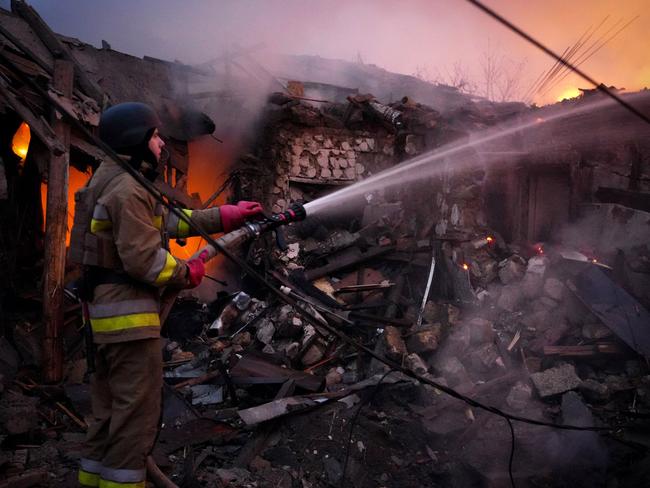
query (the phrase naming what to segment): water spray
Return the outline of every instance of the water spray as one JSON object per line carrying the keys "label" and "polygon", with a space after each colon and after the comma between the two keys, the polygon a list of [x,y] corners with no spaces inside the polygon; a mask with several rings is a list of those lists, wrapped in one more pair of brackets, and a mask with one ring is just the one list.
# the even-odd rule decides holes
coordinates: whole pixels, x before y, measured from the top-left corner
{"label": "water spray", "polygon": [[454,171],[468,170],[477,165],[474,160],[462,159],[463,153],[470,149],[475,149],[487,144],[498,141],[508,136],[539,127],[543,124],[586,113],[595,110],[613,106],[617,103],[609,99],[602,99],[589,103],[585,103],[567,110],[562,110],[541,116],[537,113],[532,115],[529,119],[503,126],[499,126],[470,135],[467,139],[450,143],[410,159],[404,161],[389,169],[385,170],[370,177],[305,204],[305,210],[310,217],[317,215],[337,206],[351,198],[370,193],[377,190],[406,185],[439,175],[450,169]]}

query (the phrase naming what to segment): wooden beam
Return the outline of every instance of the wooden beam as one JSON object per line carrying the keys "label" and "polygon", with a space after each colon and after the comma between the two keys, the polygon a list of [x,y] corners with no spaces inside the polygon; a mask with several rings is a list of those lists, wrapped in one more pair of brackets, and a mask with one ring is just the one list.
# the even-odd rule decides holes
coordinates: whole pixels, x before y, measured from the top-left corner
{"label": "wooden beam", "polygon": [[[11,4],[12,10],[18,13],[28,24],[55,58],[61,58],[72,63],[74,67],[74,76],[77,83],[84,93],[93,98],[102,108],[104,95],[103,90],[92,80],[88,77],[80,63],[76,60],[68,48],[60,41],[56,35],[34,9],[25,2],[21,0],[12,0]],[[67,96],[71,98],[72,92]]]}
{"label": "wooden beam", "polygon": [[[23,42],[15,36],[8,30],[2,26],[0,26],[0,34],[4,36],[7,39],[26,56],[28,60],[36,64],[46,73],[47,77],[51,77],[54,69],[44,60],[40,57]],[[16,55],[12,56],[9,51],[5,51],[5,55],[11,59],[18,68],[28,75],[33,76],[40,73],[35,73],[33,69],[30,70],[28,65],[25,64],[25,61],[18,61]],[[75,88],[73,93],[81,100],[87,98],[79,89]]]}
{"label": "wooden beam", "polygon": [[613,343],[595,343],[597,344],[585,345],[561,346],[544,346],[543,351],[545,356],[576,357],[601,357],[609,355],[623,355],[627,351],[617,344]]}
{"label": "wooden beam", "polygon": [[0,24],[0,33],[20,50],[26,55],[41,68],[50,75],[52,74],[52,68],[47,62],[42,59],[32,50],[12,33],[7,29]]}
{"label": "wooden beam", "polygon": [[[44,268],[43,320],[45,328],[43,359],[44,379],[50,383],[61,382],[63,371],[63,354],[62,341],[64,286],[67,216],[69,161],[70,127],[52,113],[54,131],[64,144],[65,152],[59,155],[51,154],[48,173]],[[74,64],[58,58],[54,64],[54,87],[68,97],[72,95],[74,79]]]}
{"label": "wooden beam", "polygon": [[64,146],[58,138],[56,133],[48,123],[40,117],[36,115],[25,105],[19,101],[17,96],[12,91],[3,79],[0,78],[0,95],[8,105],[12,107],[19,116],[26,122],[41,141],[53,154],[60,155],[65,152]]}

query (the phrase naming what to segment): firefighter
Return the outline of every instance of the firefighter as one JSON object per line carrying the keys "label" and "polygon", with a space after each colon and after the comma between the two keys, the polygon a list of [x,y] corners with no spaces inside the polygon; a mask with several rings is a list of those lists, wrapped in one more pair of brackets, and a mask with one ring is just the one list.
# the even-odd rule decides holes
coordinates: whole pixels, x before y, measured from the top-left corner
{"label": "firefighter", "polygon": [[[88,430],[78,478],[81,485],[104,488],[136,488],[145,486],[145,463],[155,441],[161,406],[162,358],[160,335],[160,296],[162,287],[190,288],[199,285],[205,273],[203,256],[185,261],[175,257],[167,250],[167,237],[182,238],[191,235],[189,226],[154,199],[138,181],[113,160],[105,160],[98,168],[87,185],[75,195],[76,207],[70,250],[70,260],[83,265],[82,298],[86,304],[94,343],[95,372],[91,378],[92,420]],[[163,142],[158,131],[161,125],[153,108],[141,103],[122,103],[108,109],[102,115],[99,126],[99,137],[151,182],[157,177]],[[201,210],[182,210],[207,233],[231,232],[262,211],[260,203],[243,201],[236,204]]]}

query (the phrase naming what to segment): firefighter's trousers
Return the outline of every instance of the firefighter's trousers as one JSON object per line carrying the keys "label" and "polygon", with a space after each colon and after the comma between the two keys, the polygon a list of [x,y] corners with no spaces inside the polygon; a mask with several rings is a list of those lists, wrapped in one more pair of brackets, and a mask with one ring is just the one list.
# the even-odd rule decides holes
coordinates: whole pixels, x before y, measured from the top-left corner
{"label": "firefighter's trousers", "polygon": [[96,352],[96,371],[91,381],[91,388],[93,419],[89,427],[79,473],[79,481],[82,486],[106,488],[139,488],[145,486],[146,473],[145,469],[146,459],[155,441],[161,405],[162,371],[161,339],[155,338],[108,344],[98,344]]}

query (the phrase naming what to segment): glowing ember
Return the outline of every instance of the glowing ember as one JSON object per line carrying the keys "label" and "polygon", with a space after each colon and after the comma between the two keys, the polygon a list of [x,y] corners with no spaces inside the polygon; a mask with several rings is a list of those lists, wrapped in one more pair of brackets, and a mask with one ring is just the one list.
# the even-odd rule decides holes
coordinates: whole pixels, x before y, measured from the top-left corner
{"label": "glowing ember", "polygon": [[21,161],[24,161],[27,155],[31,138],[31,133],[29,125],[27,123],[23,122],[18,128],[12,139],[12,150],[17,156],[21,158]]}
{"label": "glowing ember", "polygon": [[486,239],[489,244],[493,243],[494,241],[493,237],[489,236],[487,236]]}
{"label": "glowing ember", "polygon": [[464,263],[462,266],[463,269],[467,271],[468,269],[469,271],[469,267],[468,264]]}
{"label": "glowing ember", "polygon": [[598,260],[594,258],[593,260],[592,258],[592,263],[598,263]]}

